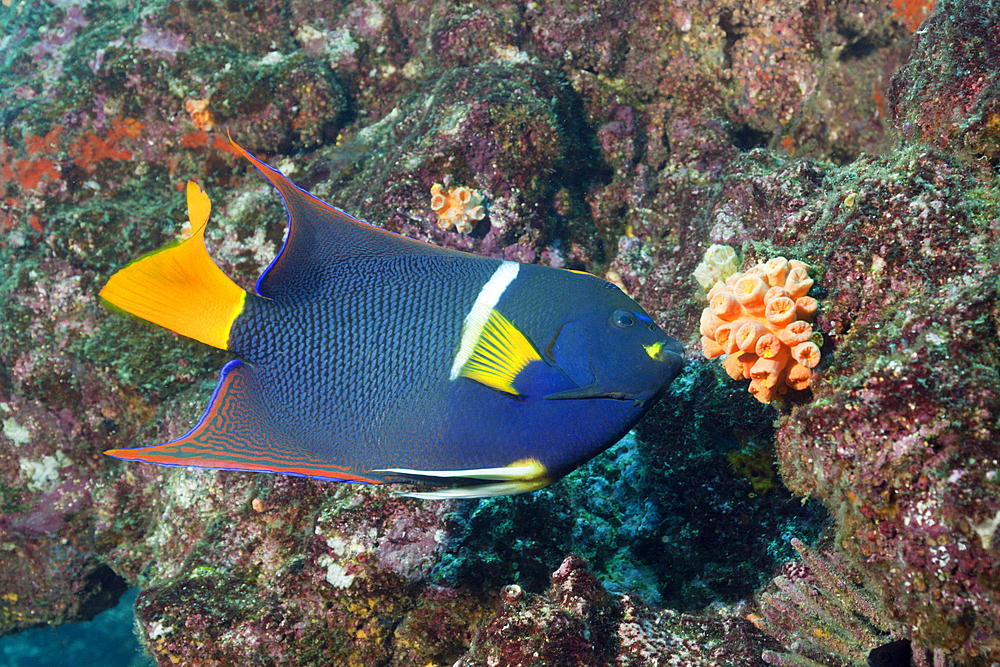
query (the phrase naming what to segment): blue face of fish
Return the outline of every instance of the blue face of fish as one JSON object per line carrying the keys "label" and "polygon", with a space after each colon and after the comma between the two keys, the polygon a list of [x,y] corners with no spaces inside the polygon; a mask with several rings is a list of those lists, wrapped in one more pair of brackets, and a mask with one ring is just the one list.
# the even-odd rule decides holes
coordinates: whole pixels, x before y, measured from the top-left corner
{"label": "blue face of fish", "polygon": [[616,398],[644,405],[659,395],[679,372],[683,363],[683,347],[659,328],[644,310],[612,284],[594,279],[589,281],[588,306],[580,306],[571,319],[560,326],[557,335],[547,348],[553,361],[569,375],[577,386],[572,389],[550,395],[550,399]]}
{"label": "blue face of fish", "polygon": [[616,309],[607,317],[605,326],[597,337],[597,353],[594,358],[595,383],[599,386],[629,386],[624,397],[642,403],[657,397],[680,371],[683,361],[683,347],[675,340],[667,336],[640,307],[633,305],[634,310],[623,308]]}
{"label": "blue face of fish", "polygon": [[184,437],[159,445],[106,452],[120,459],[166,465],[278,473],[360,483],[417,482],[447,489],[411,494],[428,498],[489,496],[534,490],[558,479],[618,440],[639,420],[680,370],[683,351],[637,304],[614,285],[588,274],[475,256],[414,241],[357,220],[296,187],[279,172],[243,152],[281,194],[289,214],[289,232],[282,250],[249,294],[224,275],[209,258],[203,241],[210,201],[193,183],[187,196],[194,234],[187,240],[148,255],[114,274],[100,294],[105,300],[132,314],[233,353],[201,419]]}

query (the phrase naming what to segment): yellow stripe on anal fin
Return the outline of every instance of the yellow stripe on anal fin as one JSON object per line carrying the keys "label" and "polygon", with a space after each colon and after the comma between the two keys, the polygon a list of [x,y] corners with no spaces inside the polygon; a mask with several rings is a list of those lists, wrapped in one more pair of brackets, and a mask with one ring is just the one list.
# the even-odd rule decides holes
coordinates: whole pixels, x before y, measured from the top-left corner
{"label": "yellow stripe on anal fin", "polygon": [[504,467],[467,470],[437,471],[398,469],[377,470],[372,472],[396,474],[417,481],[432,484],[439,480],[444,484],[450,479],[482,479],[485,483],[435,490],[437,491],[400,493],[397,495],[428,500],[462,498],[481,498],[520,494],[543,488],[553,481],[544,465],[535,458],[518,460]]}
{"label": "yellow stripe on anal fin", "polygon": [[518,374],[532,361],[540,361],[541,357],[530,341],[508,320],[493,308],[468,360],[462,367],[459,376],[473,380],[497,390],[514,395],[519,395],[513,384]]}
{"label": "yellow stripe on anal fin", "polygon": [[192,237],[153,252],[126,266],[111,277],[99,294],[106,302],[135,316],[220,349],[228,349],[228,339],[233,322],[243,310],[247,293],[220,270],[209,256],[203,239],[210,210],[210,200],[197,186],[189,181],[188,190],[189,217],[192,224]]}

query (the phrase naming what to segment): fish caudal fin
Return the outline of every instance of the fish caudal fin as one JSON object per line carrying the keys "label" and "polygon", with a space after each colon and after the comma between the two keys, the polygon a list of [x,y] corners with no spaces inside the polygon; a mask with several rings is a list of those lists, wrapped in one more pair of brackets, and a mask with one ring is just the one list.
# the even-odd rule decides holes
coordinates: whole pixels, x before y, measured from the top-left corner
{"label": "fish caudal fin", "polygon": [[211,206],[209,198],[195,183],[188,181],[187,196],[192,233],[189,238],[157,250],[126,266],[111,277],[99,294],[106,302],[135,316],[220,349],[227,349],[231,325],[243,309],[247,293],[223,273],[213,262],[206,249],[204,237]]}

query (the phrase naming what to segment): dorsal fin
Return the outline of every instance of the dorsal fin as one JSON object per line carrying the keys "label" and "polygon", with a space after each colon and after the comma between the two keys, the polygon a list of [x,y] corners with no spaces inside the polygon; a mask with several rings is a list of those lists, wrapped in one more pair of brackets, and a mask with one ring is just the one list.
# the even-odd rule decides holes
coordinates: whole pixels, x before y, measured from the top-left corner
{"label": "dorsal fin", "polygon": [[259,278],[256,285],[257,293],[267,298],[278,299],[309,290],[317,274],[370,258],[423,254],[462,254],[455,251],[440,248],[381,229],[348,214],[301,189],[280,172],[258,159],[229,138],[231,142],[282,195],[288,214],[289,231],[284,244],[278,255]]}

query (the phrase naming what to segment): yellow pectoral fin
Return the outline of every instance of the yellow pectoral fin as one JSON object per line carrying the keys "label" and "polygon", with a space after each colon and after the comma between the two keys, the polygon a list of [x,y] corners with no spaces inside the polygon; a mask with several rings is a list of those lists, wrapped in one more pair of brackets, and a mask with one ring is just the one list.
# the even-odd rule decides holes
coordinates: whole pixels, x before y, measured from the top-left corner
{"label": "yellow pectoral fin", "polygon": [[508,320],[493,308],[471,354],[458,375],[478,382],[494,389],[514,395],[519,394],[513,386],[515,378],[531,361],[540,361],[541,357],[530,341]]}
{"label": "yellow pectoral fin", "polygon": [[188,198],[193,234],[188,239],[168,245],[137,260],[114,274],[100,292],[100,296],[110,304],[140,318],[221,349],[228,349],[228,339],[233,322],[243,309],[247,293],[229,278],[214,264],[205,247],[204,236],[210,208],[208,197],[194,183],[189,183]]}

